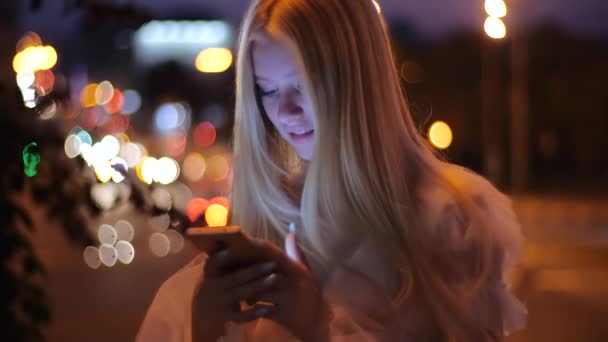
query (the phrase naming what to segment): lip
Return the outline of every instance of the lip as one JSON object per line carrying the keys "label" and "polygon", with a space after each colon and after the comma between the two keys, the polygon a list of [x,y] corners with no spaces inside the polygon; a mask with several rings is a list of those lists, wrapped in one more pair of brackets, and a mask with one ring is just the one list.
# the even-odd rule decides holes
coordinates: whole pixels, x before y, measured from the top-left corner
{"label": "lip", "polygon": [[310,141],[314,135],[315,132],[314,129],[307,133],[302,135],[298,135],[290,132],[288,132],[289,135],[291,140],[298,143]]}

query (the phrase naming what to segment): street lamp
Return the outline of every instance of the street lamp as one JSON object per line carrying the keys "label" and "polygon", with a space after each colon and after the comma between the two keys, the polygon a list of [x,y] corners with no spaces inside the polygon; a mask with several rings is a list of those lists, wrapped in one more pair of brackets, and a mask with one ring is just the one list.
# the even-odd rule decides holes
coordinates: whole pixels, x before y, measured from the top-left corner
{"label": "street lamp", "polygon": [[505,37],[507,32],[506,27],[504,23],[501,18],[505,17],[507,14],[507,6],[503,0],[485,0],[484,8],[488,16],[485,21],[484,26],[484,30],[487,35],[491,38],[496,39],[501,39]]}

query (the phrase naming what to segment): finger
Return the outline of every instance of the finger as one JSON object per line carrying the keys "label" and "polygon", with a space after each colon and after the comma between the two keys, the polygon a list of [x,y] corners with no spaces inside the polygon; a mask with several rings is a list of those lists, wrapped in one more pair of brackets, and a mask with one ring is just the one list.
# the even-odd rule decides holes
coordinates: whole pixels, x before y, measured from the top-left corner
{"label": "finger", "polygon": [[280,268],[287,268],[289,265],[289,259],[281,249],[277,246],[270,242],[266,240],[260,239],[255,239],[255,244],[257,247],[261,256],[267,259],[273,260],[277,262]]}
{"label": "finger", "polygon": [[277,263],[273,261],[268,261],[270,262],[257,263],[251,266],[237,270],[232,272],[228,275],[224,277],[223,281],[225,288],[230,289],[243,285],[252,281],[256,279],[267,275],[276,269]]}
{"label": "finger", "polygon": [[271,290],[277,288],[279,281],[280,275],[273,273],[268,276],[235,288],[230,290],[230,296],[232,301],[236,301],[245,300],[258,296],[262,292]]}
{"label": "finger", "polygon": [[246,322],[254,320],[263,317],[272,313],[274,309],[272,305],[264,304],[256,304],[253,308],[246,310],[238,312],[234,312],[229,316],[229,320],[236,322]]}
{"label": "finger", "polygon": [[221,270],[229,258],[229,249],[226,248],[210,255],[206,262],[204,270],[205,270],[205,274],[211,277],[215,277],[219,275]]}

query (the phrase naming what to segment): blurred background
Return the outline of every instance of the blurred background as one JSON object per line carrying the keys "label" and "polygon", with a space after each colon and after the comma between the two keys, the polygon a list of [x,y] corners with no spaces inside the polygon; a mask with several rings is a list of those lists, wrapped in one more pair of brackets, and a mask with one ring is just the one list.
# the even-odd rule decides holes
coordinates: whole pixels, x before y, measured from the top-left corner
{"label": "blurred background", "polygon": [[[0,153],[2,190],[0,196],[0,302],[0,314],[6,341],[132,341],[154,294],[162,282],[191,259],[197,252],[180,234],[189,225],[226,225],[232,168],[230,146],[234,97],[234,41],[248,0],[4,0],[0,5]],[[604,0],[474,0],[428,0],[424,1],[378,0],[377,6],[388,22],[403,85],[422,134],[451,161],[481,173],[512,197],[527,240],[524,262],[512,273],[513,289],[529,309],[528,328],[511,335],[507,341],[608,341],[608,140],[608,3]]]}

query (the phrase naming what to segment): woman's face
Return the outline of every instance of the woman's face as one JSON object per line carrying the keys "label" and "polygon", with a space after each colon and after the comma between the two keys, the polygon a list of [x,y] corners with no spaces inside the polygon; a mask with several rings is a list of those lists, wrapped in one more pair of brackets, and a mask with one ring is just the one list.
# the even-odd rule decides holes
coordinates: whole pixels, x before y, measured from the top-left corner
{"label": "woman's face", "polygon": [[256,38],[252,48],[252,55],[255,81],[259,91],[266,114],[279,133],[295,150],[301,158],[308,160],[312,159],[314,148],[314,132],[312,108],[306,96],[303,95],[298,68],[294,58],[286,45],[263,34],[259,34]]}

